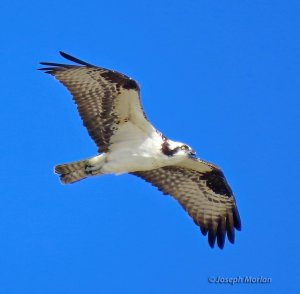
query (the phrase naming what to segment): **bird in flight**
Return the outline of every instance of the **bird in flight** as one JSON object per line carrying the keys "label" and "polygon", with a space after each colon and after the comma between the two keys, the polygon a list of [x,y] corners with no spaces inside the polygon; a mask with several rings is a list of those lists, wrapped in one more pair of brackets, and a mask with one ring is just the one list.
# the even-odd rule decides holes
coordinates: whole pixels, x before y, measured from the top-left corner
{"label": "bird in flight", "polygon": [[98,148],[98,155],[85,159],[55,166],[55,173],[59,175],[62,183],[69,184],[89,177],[107,174],[117,174],[128,173],[141,178],[159,189],[163,194],[173,196],[182,206],[199,227],[203,235],[208,235],[208,244],[213,248],[216,241],[219,248],[223,249],[226,235],[230,242],[234,244],[235,230],[241,230],[241,223],[234,196],[220,168],[213,164],[197,158],[193,149],[186,144],[168,139],[151,124],[144,113],[140,99],[140,88],[137,82],[122,73],[93,65],[71,56],[61,51],[61,56],[74,63],[74,65],[46,62],[41,62],[44,67],[39,69],[53,76],[67,88],[72,95],[84,124]]}

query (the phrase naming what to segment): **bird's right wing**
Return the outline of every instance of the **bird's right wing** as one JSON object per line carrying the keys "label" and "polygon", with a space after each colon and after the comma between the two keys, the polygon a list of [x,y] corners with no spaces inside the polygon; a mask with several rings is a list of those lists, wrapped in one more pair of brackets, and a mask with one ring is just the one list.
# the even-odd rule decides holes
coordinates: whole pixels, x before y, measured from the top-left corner
{"label": "bird's right wing", "polygon": [[[99,152],[107,152],[112,142],[113,135],[118,132],[125,123],[129,121],[146,134],[150,134],[155,130],[145,116],[140,100],[139,87],[136,81],[120,73],[100,67],[94,66],[62,52],[60,52],[63,57],[73,62],[77,63],[77,65],[70,65],[47,62],[41,62],[42,65],[48,66],[40,69],[52,75],[68,88],[72,95],[84,124],[87,129],[89,134],[98,146]],[[119,138],[114,138],[114,143]]]}

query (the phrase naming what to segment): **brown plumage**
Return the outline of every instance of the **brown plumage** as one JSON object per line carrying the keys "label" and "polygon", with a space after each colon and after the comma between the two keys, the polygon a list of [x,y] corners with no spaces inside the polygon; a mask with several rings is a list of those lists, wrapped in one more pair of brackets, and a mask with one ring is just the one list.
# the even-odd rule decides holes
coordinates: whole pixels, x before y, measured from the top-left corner
{"label": "brown plumage", "polygon": [[197,162],[197,159],[189,159],[190,163],[180,164],[176,166],[168,166],[148,171],[140,171],[133,174],[149,182],[165,194],[172,195],[182,206],[200,228],[204,236],[208,233],[208,241],[210,246],[213,247],[217,238],[218,247],[223,248],[226,234],[230,242],[234,244],[234,229],[241,230],[241,223],[235,200],[223,174],[218,168],[212,165],[206,165],[202,162]]}

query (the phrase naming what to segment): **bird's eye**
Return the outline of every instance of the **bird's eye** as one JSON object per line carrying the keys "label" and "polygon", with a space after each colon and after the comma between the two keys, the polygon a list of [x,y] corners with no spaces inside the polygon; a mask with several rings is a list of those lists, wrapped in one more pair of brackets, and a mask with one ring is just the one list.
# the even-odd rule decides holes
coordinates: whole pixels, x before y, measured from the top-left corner
{"label": "bird's eye", "polygon": [[187,150],[189,148],[185,145],[182,145],[181,148],[181,150]]}

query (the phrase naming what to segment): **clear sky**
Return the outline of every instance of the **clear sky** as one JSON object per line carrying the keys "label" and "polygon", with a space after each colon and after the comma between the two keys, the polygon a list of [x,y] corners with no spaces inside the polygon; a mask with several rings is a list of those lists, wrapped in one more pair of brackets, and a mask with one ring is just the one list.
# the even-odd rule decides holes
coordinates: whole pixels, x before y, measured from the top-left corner
{"label": "clear sky", "polygon": [[[191,0],[187,1],[156,0],[152,1],[22,1],[2,0],[0,5],[1,117],[0,222],[0,292],[8,294],[65,293],[295,293],[299,290],[299,149],[299,116],[300,40],[299,1],[268,1],[264,0],[226,1]],[[155,126],[171,139],[185,142],[194,148],[200,157],[221,166],[235,194],[242,221],[242,231],[237,233],[235,245],[226,243],[224,250],[212,249],[193,222],[175,201],[139,179],[129,175],[93,178],[68,186],[61,185],[57,176],[53,174],[53,165],[96,155],[96,147],[83,127],[69,93],[51,77],[36,70],[39,61],[64,61],[58,54],[59,49],[94,64],[123,72],[139,81],[145,111]],[[209,283],[208,278],[264,277],[273,279],[269,284],[243,284]]]}

